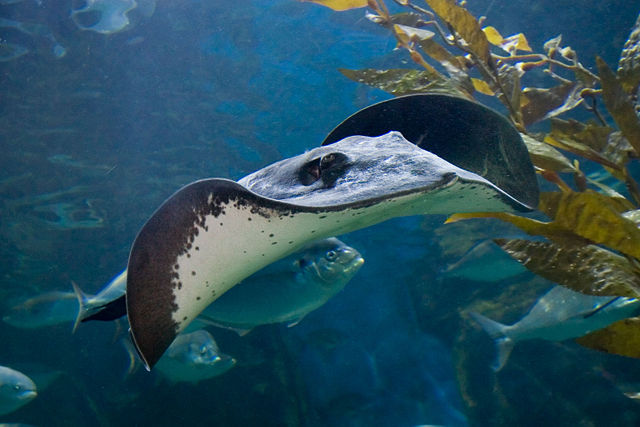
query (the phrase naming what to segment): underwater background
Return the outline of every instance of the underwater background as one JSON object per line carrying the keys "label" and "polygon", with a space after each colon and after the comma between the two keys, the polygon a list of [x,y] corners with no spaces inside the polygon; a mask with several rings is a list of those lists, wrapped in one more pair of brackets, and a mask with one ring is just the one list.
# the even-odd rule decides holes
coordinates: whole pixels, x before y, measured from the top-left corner
{"label": "underwater background", "polygon": [[[109,9],[127,1],[5,1],[0,1],[0,299],[5,310],[17,300],[51,291],[70,291],[73,280],[87,293],[95,293],[126,266],[130,245],[147,218],[170,195],[185,184],[206,176],[238,179],[266,165],[317,146],[339,122],[362,107],[390,97],[387,93],[351,82],[337,68],[383,68],[411,62],[386,31],[367,20],[362,9],[338,13],[317,5],[290,0],[221,2],[213,1],[145,1],[128,13],[129,26],[91,31]],[[225,374],[197,383],[169,383],[142,369],[128,375],[129,357],[121,341],[127,326],[95,322],[83,324],[72,334],[72,322],[27,329],[0,323],[0,365],[37,371],[52,378],[34,400],[14,412],[0,416],[0,421],[42,426],[111,425],[411,426],[422,425],[640,425],[640,403],[624,394],[640,390],[640,361],[588,350],[572,342],[527,341],[517,345],[503,371],[490,371],[495,349],[490,339],[464,312],[477,300],[502,308],[501,321],[515,323],[552,284],[525,271],[512,271],[508,260],[495,264],[491,274],[454,276],[444,273],[478,240],[517,231],[490,220],[443,226],[444,216],[396,219],[340,237],[362,253],[366,263],[345,289],[294,327],[264,325],[241,337],[231,331],[209,327],[222,351],[235,357],[238,364]],[[640,10],[638,1],[544,1],[468,0],[467,8],[506,34],[524,32],[533,47],[560,33],[589,69],[593,68],[595,54],[614,65]],[[101,6],[79,18],[77,11],[96,3]]]}

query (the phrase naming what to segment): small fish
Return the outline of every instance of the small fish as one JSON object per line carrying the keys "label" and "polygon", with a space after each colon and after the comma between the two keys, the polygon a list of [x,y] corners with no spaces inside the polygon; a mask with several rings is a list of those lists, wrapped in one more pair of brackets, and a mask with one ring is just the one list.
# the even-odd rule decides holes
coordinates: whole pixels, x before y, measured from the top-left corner
{"label": "small fish", "polygon": [[555,286],[537,301],[528,314],[512,325],[505,325],[474,312],[469,313],[495,341],[497,348],[497,358],[492,367],[495,371],[499,371],[505,364],[516,342],[534,339],[542,339],[552,341],[560,341],[583,336],[591,332],[605,327],[614,322],[633,316],[640,308],[640,300],[635,298],[613,297],[609,296],[601,297],[582,294],[561,286]]}
{"label": "small fish", "polygon": [[22,373],[13,369],[4,366],[0,366],[0,415],[4,415],[12,412],[16,410],[32,400],[37,396],[36,384],[28,377]]}
{"label": "small fish", "polygon": [[235,286],[206,308],[197,319],[202,322],[235,330],[242,335],[259,325],[275,323],[286,323],[292,327],[303,319],[307,314],[323,305],[343,288],[357,272],[365,261],[358,251],[335,238],[329,238],[310,243],[303,250],[267,267]]}
{"label": "small fish", "polygon": [[173,383],[182,382],[196,383],[223,374],[236,364],[236,360],[231,356],[221,353],[212,335],[203,328],[190,333],[179,334],[155,367],[162,377]]}
{"label": "small fish", "polygon": [[[10,5],[20,3],[24,1],[25,0],[0,0],[0,5],[6,6],[4,5]],[[42,0],[34,0],[37,6],[41,6],[42,4]]]}
{"label": "small fish", "polygon": [[[131,24],[127,14],[136,8],[137,4],[135,0],[121,0],[117,1],[103,0],[87,0],[78,8],[71,10],[71,17],[74,22],[80,29],[94,31],[103,34],[112,34],[123,30]],[[88,21],[87,17],[93,17]]]}
{"label": "small fish", "polygon": [[0,41],[0,62],[7,62],[18,58],[29,53],[29,50],[25,47],[17,44],[4,41]]}
{"label": "small fish", "polygon": [[474,246],[469,250],[456,262],[447,267],[442,273],[445,276],[463,278],[469,280],[485,282],[503,280],[528,271],[520,262],[516,261],[491,240],[484,240]]}
{"label": "small fish", "polygon": [[72,323],[76,316],[78,304],[75,294],[71,292],[52,291],[28,298],[23,300],[9,308],[4,314],[2,319],[5,323],[18,328],[27,329],[31,329],[55,325],[67,322]]}
{"label": "small fish", "polygon": [[73,331],[75,332],[79,323],[89,320],[114,320],[113,314],[114,310],[118,313],[117,317],[121,317],[120,313],[126,312],[125,301],[123,297],[126,291],[126,283],[127,271],[124,270],[116,276],[101,290],[95,295],[89,295],[84,293],[75,282],[71,281],[78,303],[78,313],[74,324]]}

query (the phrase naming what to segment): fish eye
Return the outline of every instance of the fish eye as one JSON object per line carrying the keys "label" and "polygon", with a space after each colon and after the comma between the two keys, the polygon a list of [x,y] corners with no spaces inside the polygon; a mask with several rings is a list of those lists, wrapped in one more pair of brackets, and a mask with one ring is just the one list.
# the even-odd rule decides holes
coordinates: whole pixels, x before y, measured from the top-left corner
{"label": "fish eye", "polygon": [[200,354],[204,355],[205,353],[206,355],[207,350],[207,346],[203,345],[204,346],[201,346],[200,350]]}
{"label": "fish eye", "polygon": [[295,261],[295,262],[299,268],[305,268],[308,264],[309,266],[309,261],[303,258],[301,258]]}
{"label": "fish eye", "polygon": [[14,385],[14,390],[19,391],[20,391],[22,387],[18,384]]}
{"label": "fish eye", "polygon": [[330,261],[335,261],[337,258],[337,252],[332,250],[330,250],[325,254],[325,258]]}

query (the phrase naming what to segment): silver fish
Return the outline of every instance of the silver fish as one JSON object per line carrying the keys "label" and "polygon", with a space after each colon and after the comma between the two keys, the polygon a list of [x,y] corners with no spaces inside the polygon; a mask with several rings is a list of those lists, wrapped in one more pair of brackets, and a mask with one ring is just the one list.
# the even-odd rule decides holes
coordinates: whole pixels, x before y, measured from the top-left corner
{"label": "silver fish", "polygon": [[[291,326],[299,322],[305,315],[321,306],[342,289],[357,272],[364,262],[359,252],[336,238],[329,238],[313,242],[294,254],[267,267],[246,279],[217,300],[198,317],[198,328],[205,324],[232,329],[243,335],[256,326],[273,323],[286,323]],[[76,324],[81,321],[96,320],[114,320],[126,314],[125,298],[127,270],[124,270],[107,285],[95,296],[84,295],[80,289],[74,284],[80,303],[80,308]]]}
{"label": "silver fish", "polygon": [[37,396],[36,384],[28,377],[22,373],[13,369],[4,366],[0,366],[0,415],[4,415],[12,412],[16,410],[32,400]]}
{"label": "silver fish", "polygon": [[[94,31],[103,34],[110,34],[124,30],[131,23],[127,14],[131,11],[136,8],[137,4],[135,0],[122,0],[118,1],[102,0],[86,0],[81,6],[71,11],[71,17],[74,22],[80,29]],[[87,16],[93,16],[94,18],[88,26],[86,23]]]}
{"label": "silver fish", "polygon": [[635,298],[615,297],[608,296],[602,297],[582,294],[561,286],[555,286],[537,301],[528,314],[512,325],[505,325],[474,312],[469,313],[495,341],[497,349],[497,358],[492,367],[495,371],[499,371],[505,364],[515,344],[520,341],[535,339],[542,339],[552,341],[560,341],[580,337],[618,321],[633,316],[640,308],[640,300]]}
{"label": "silver fish", "polygon": [[180,334],[174,341],[159,361],[156,367],[161,376],[173,383],[182,382],[196,383],[223,374],[234,366],[237,361],[232,357],[221,353],[212,335],[203,328],[194,332]]}
{"label": "silver fish", "polygon": [[27,298],[12,306],[5,312],[2,318],[5,323],[18,328],[31,329],[55,325],[67,322],[71,323],[75,319],[78,304],[74,292],[51,291],[33,297]]}
{"label": "silver fish", "polygon": [[30,52],[26,47],[13,43],[12,43],[3,40],[0,44],[0,62],[7,62],[18,58]]}
{"label": "silver fish", "polygon": [[344,287],[358,271],[365,261],[358,251],[335,238],[328,238],[311,243],[298,252],[265,268],[237,285],[207,307],[196,320],[236,330],[242,335],[257,326],[274,323],[287,323],[290,327],[296,324],[306,315],[324,304]]}
{"label": "silver fish", "polygon": [[111,320],[114,318],[107,316],[114,310],[121,310],[123,316],[126,311],[124,304],[124,299],[120,299],[125,295],[126,289],[126,284],[127,272],[126,269],[117,275],[102,289],[96,295],[91,295],[84,293],[76,283],[72,281],[73,289],[78,301],[78,312],[73,330],[75,331],[79,323],[86,320]]}

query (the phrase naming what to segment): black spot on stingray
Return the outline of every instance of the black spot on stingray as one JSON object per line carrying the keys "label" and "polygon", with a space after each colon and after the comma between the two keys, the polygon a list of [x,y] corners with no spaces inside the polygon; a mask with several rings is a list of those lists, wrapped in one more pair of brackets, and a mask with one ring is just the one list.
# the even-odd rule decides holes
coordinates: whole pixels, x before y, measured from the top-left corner
{"label": "black spot on stingray", "polygon": [[275,245],[279,242],[273,242],[270,244]]}
{"label": "black spot on stingray", "polygon": [[197,245],[195,248],[196,251],[199,251],[199,247]]}
{"label": "black spot on stingray", "polygon": [[186,316],[185,316],[183,317],[183,321],[185,321],[189,318]]}
{"label": "black spot on stingray", "polygon": [[252,221],[252,218],[250,217],[246,218],[249,220],[247,221]]}
{"label": "black spot on stingray", "polygon": [[197,274],[195,273],[197,272],[193,271],[191,272],[192,276],[195,276]]}
{"label": "black spot on stingray", "polygon": [[264,253],[260,255],[263,257],[266,255]]}
{"label": "black spot on stingray", "polygon": [[192,248],[192,244],[191,243],[187,243],[186,248],[188,250],[190,250]]}
{"label": "black spot on stingray", "polygon": [[175,270],[179,270],[179,264],[175,264],[174,267]]}
{"label": "black spot on stingray", "polygon": [[263,230],[261,230],[261,233],[265,233],[265,231]]}
{"label": "black spot on stingray", "polygon": [[195,228],[194,233],[195,236],[198,236],[199,234],[199,229],[197,228]]}
{"label": "black spot on stingray", "polygon": [[270,236],[268,237],[274,237],[274,234],[272,233],[268,235]]}
{"label": "black spot on stingray", "polygon": [[311,230],[311,233],[315,233],[317,231],[315,230]]}
{"label": "black spot on stingray", "polygon": [[245,254],[248,252],[245,250],[243,250],[243,253]]}
{"label": "black spot on stingray", "polygon": [[209,229],[207,225],[205,225],[204,228],[205,231],[208,231]]}
{"label": "black spot on stingray", "polygon": [[223,222],[220,222],[219,225],[222,226],[223,226]]}
{"label": "black spot on stingray", "polygon": [[202,297],[198,296],[197,295],[196,300],[200,301],[198,300],[201,300],[201,298]]}
{"label": "black spot on stingray", "polygon": [[191,258],[191,257],[190,253],[188,253],[186,254],[187,258]]}
{"label": "black spot on stingray", "polygon": [[293,241],[289,241],[288,244],[293,244],[294,242]]}
{"label": "black spot on stingray", "polygon": [[327,217],[327,215],[321,215],[320,214],[319,219],[323,219]]}

